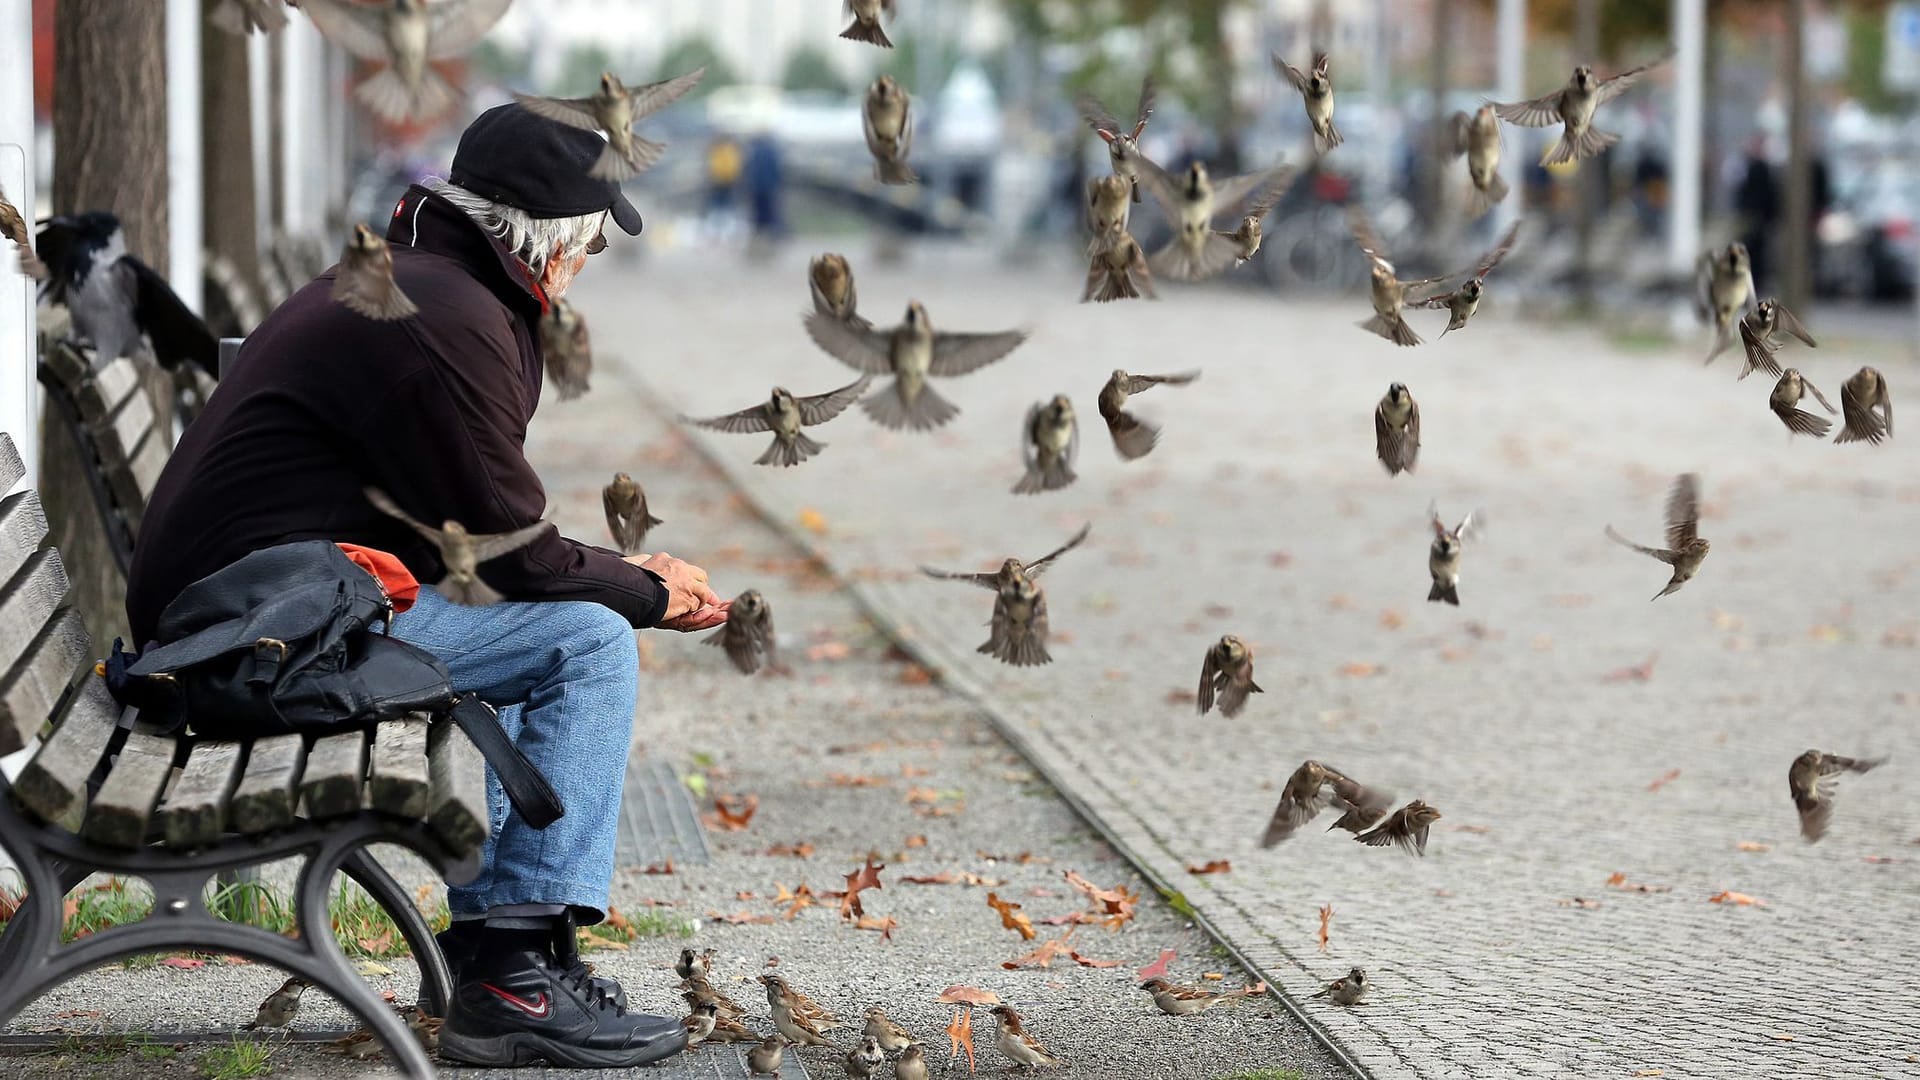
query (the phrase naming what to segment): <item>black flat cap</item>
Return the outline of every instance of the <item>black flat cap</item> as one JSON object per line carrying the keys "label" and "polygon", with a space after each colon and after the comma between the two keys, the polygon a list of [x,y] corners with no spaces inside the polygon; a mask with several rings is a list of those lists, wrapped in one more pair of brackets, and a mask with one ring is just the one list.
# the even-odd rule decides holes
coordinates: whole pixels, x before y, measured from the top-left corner
{"label": "black flat cap", "polygon": [[608,145],[597,132],[576,128],[538,116],[516,102],[491,108],[476,118],[462,134],[450,169],[449,182],[484,198],[517,208],[536,218],[576,217],[606,210],[626,234],[639,235],[643,225],[640,215],[616,182],[592,178],[588,173]]}

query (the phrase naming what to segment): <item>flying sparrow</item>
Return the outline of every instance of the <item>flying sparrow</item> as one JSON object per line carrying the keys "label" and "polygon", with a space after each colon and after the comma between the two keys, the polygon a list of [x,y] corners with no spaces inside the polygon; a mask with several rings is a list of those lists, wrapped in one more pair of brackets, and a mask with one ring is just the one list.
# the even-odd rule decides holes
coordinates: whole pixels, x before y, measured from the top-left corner
{"label": "flying sparrow", "polygon": [[1089,249],[1090,255],[1097,255],[1118,241],[1128,228],[1130,217],[1130,197],[1133,191],[1132,183],[1124,176],[1111,174],[1089,179],[1087,183],[1087,226],[1092,237]]}
{"label": "flying sparrow", "polygon": [[650,515],[644,490],[628,473],[615,473],[613,480],[603,490],[603,509],[612,539],[623,555],[639,554],[646,535],[653,527],[663,524],[662,520]]}
{"label": "flying sparrow", "polygon": [[1478,219],[1505,199],[1510,188],[1497,171],[1502,149],[1498,119],[1491,104],[1484,104],[1472,114],[1457,111],[1452,118],[1452,156],[1466,156],[1470,181],[1474,189],[1474,197],[1468,212],[1469,219]]}
{"label": "flying sparrow", "polygon": [[1390,475],[1414,471],[1420,446],[1420,421],[1418,405],[1404,384],[1395,381],[1375,408],[1376,454]]}
{"label": "flying sparrow", "polygon": [[872,323],[857,314],[857,296],[852,268],[844,256],[828,253],[814,258],[809,264],[809,286],[816,311],[840,320],[857,330],[868,331],[872,329]]}
{"label": "flying sparrow", "polygon": [[1414,291],[1460,275],[1447,275],[1403,282],[1398,279],[1393,264],[1387,259],[1384,247],[1373,230],[1365,214],[1357,205],[1349,207],[1349,223],[1353,236],[1370,263],[1370,293],[1375,316],[1358,324],[1361,328],[1401,346],[1418,346],[1423,341],[1404,320],[1403,306],[1421,301],[1410,296]]}
{"label": "flying sparrow", "polygon": [[406,524],[436,547],[445,570],[445,576],[434,585],[453,603],[469,606],[482,606],[498,603],[503,597],[479,578],[478,565],[525,547],[554,524],[546,519],[501,534],[473,534],[457,521],[447,519],[438,530],[428,526],[406,514],[381,488],[363,488],[365,496],[378,510]]}
{"label": "flying sparrow", "polygon": [[774,1025],[779,1034],[790,1043],[818,1046],[831,1045],[824,1035],[826,1028],[821,1016],[830,1022],[830,1014],[825,1014],[803,995],[791,989],[778,975],[761,975],[758,980],[766,987],[770,1011]]}
{"label": "flying sparrow", "polygon": [[895,0],[847,0],[846,9],[854,20],[839,36],[843,38],[872,44],[884,48],[892,48],[893,44],[881,26],[880,21],[883,13],[890,22],[897,14]]}
{"label": "flying sparrow", "polygon": [[469,53],[506,10],[512,0],[443,0],[430,4],[422,0],[384,0],[366,5],[346,0],[301,0],[300,6],[321,33],[358,58],[385,63],[384,69],[357,88],[356,97],[376,114],[393,123],[430,120],[445,112],[459,99],[456,89],[428,64],[429,60],[452,60]]}
{"label": "flying sparrow", "polygon": [[1576,66],[1566,86],[1545,96],[1527,101],[1492,106],[1500,118],[1519,126],[1547,127],[1560,122],[1564,127],[1562,138],[1543,155],[1540,164],[1547,166],[1593,157],[1618,142],[1619,135],[1592,127],[1592,121],[1597,107],[1624,94],[1648,71],[1669,61],[1675,51],[1670,49],[1655,60],[1605,80],[1597,79],[1589,65]]}
{"label": "flying sparrow", "polygon": [[593,368],[593,356],[591,338],[586,321],[570,303],[563,298],[553,301],[548,312],[541,317],[538,325],[546,374],[554,383],[562,401],[573,400],[588,392]]}
{"label": "flying sparrow", "polygon": [[272,33],[284,28],[289,20],[279,0],[219,0],[209,16],[209,21],[217,28],[234,35],[244,36],[257,29],[265,33]]}
{"label": "flying sparrow", "polygon": [[1003,1004],[994,1007],[991,1012],[997,1018],[996,1047],[1018,1067],[1024,1070],[1042,1066],[1055,1067],[1065,1064],[1046,1051],[1033,1035],[1025,1030],[1020,1016],[1009,1006]]}
{"label": "flying sparrow", "polygon": [[1369,988],[1365,971],[1358,967],[1353,967],[1348,974],[1329,983],[1312,997],[1330,997],[1335,1003],[1345,1006],[1352,1006],[1362,1003]]}
{"label": "flying sparrow", "polygon": [[856,382],[827,393],[798,399],[784,387],[773,387],[768,401],[727,415],[702,419],[682,416],[683,422],[727,433],[757,433],[771,431],[775,437],[767,449],[754,463],[760,465],[795,466],[819,453],[826,447],[803,433],[802,427],[822,424],[838,416],[867,390],[873,376],[863,373]]}
{"label": "flying sparrow", "polygon": [[894,1062],[895,1080],[929,1080],[930,1075],[924,1050],[919,1043],[911,1043],[901,1053],[900,1057]]}
{"label": "flying sparrow", "polygon": [[44,280],[47,275],[47,267],[36,255],[33,249],[33,236],[25,218],[14,204],[8,200],[3,190],[0,190],[0,237],[12,242],[19,248],[19,271],[35,280]]}
{"label": "flying sparrow", "polygon": [[1242,218],[1238,227],[1234,231],[1220,233],[1235,244],[1235,267],[1239,266],[1250,260],[1260,249],[1263,237],[1260,218],[1250,215]]}
{"label": "flying sparrow", "polygon": [[1780,344],[1773,339],[1776,333],[1790,334],[1810,347],[1818,347],[1802,323],[1775,298],[1761,299],[1741,321],[1739,328],[1747,361],[1738,378],[1743,379],[1757,370],[1765,370],[1769,375],[1779,376],[1782,370],[1773,356]]}
{"label": "flying sparrow", "polygon": [[1441,337],[1454,330],[1462,328],[1475,313],[1484,293],[1484,279],[1512,248],[1519,226],[1517,220],[1493,249],[1487,252],[1472,276],[1457,289],[1420,301],[1419,306],[1430,308],[1443,308],[1450,312],[1449,324],[1441,333]]}
{"label": "flying sparrow", "polygon": [[1035,581],[1057,557],[1081,543],[1091,531],[1088,524],[1061,547],[1030,564],[1023,564],[1017,558],[1008,557],[996,573],[961,573],[941,571],[922,566],[922,572],[932,577],[968,581],[996,592],[989,640],[976,650],[1015,666],[1031,666],[1049,663],[1051,658],[1045,646],[1049,629],[1045,596]]}
{"label": "flying sparrow", "polygon": [[1048,401],[1031,406],[1023,426],[1022,450],[1026,466],[1024,477],[1011,489],[1016,494],[1034,494],[1064,488],[1078,479],[1072,468],[1078,452],[1078,430],[1070,400],[1064,395],[1056,395]]}
{"label": "flying sparrow", "polygon": [[364,316],[377,321],[393,321],[417,314],[418,308],[399,288],[393,277],[393,258],[386,241],[363,224],[356,224],[342,252],[330,297]]}
{"label": "flying sparrow", "polygon": [[1889,387],[1884,377],[1871,366],[1862,368],[1843,383],[1841,392],[1843,423],[1842,431],[1833,439],[1836,444],[1864,440],[1874,445],[1893,434],[1892,408]]}
{"label": "flying sparrow", "polygon": [[1286,63],[1276,52],[1271,58],[1276,71],[1302,95],[1308,119],[1314,133],[1316,152],[1323,153],[1344,142],[1333,121],[1334,95],[1329,72],[1329,56],[1323,52],[1315,52],[1310,70],[1305,73]]}
{"label": "flying sparrow", "polygon": [[1006,356],[1027,338],[1024,330],[982,334],[935,332],[923,306],[916,301],[909,303],[903,323],[892,329],[862,331],[817,312],[805,318],[810,337],[826,352],[859,371],[874,375],[894,374],[895,379],[861,401],[862,407],[879,425],[891,429],[929,430],[947,424],[960,410],[933,391],[928,382],[929,376],[948,377],[964,375]]}
{"label": "flying sparrow", "polygon": [[1275,168],[1215,182],[1197,159],[1176,177],[1157,170],[1146,173],[1143,179],[1177,230],[1166,246],[1148,259],[1154,274],[1182,281],[1196,281],[1208,279],[1238,264],[1243,245],[1236,233],[1215,231],[1213,224],[1216,213],[1231,215],[1231,220],[1261,219],[1278,203],[1298,171],[1290,167]]}
{"label": "flying sparrow", "polygon": [[260,1028],[284,1028],[292,1021],[297,1013],[303,993],[311,984],[307,979],[296,976],[287,979],[259,1005],[254,1020],[244,1025],[242,1030],[252,1030]]}
{"label": "flying sparrow", "polygon": [[1153,80],[1150,75],[1143,79],[1135,123],[1129,131],[1091,94],[1081,96],[1076,103],[1086,123],[1107,144],[1113,175],[1125,179],[1132,204],[1142,202],[1139,186],[1141,173],[1158,173],[1158,167],[1140,151],[1138,141],[1153,112],[1156,90]]}
{"label": "flying sparrow", "polygon": [[726,623],[707,639],[708,643],[722,647],[731,661],[743,674],[752,675],[765,663],[777,668],[774,627],[769,603],[757,589],[748,589],[733,600]]}
{"label": "flying sparrow", "polygon": [[1460,562],[1464,544],[1482,525],[1478,511],[1470,511],[1452,531],[1447,530],[1437,513],[1430,511],[1431,523],[1435,538],[1430,548],[1429,567],[1432,584],[1428,598],[1429,602],[1443,601],[1454,606],[1460,605],[1457,590]]}
{"label": "flying sparrow", "polygon": [[1404,851],[1423,856],[1431,823],[1441,818],[1440,812],[1419,800],[1415,800],[1394,812],[1369,831],[1359,833],[1354,837],[1357,841],[1370,846],[1398,845]]}
{"label": "flying sparrow", "polygon": [[603,133],[608,144],[587,174],[593,178],[618,182],[627,180],[654,165],[665,151],[667,145],[642,138],[633,132],[633,125],[670,104],[697,86],[706,72],[703,67],[681,76],[629,88],[612,72],[603,72],[596,95],[580,98],[554,98],[515,93],[516,100],[535,115],[576,128]]}
{"label": "flying sparrow", "polygon": [[1797,407],[1805,393],[1811,393],[1830,415],[1836,411],[1820,391],[1795,368],[1786,368],[1770,394],[1769,406],[1785,425],[1790,433],[1810,435],[1822,439],[1832,427],[1832,422]]}
{"label": "flying sparrow", "polygon": [[858,1046],[848,1052],[844,1060],[844,1067],[848,1076],[860,1080],[869,1080],[877,1075],[877,1072],[887,1059],[879,1043],[875,1038],[868,1036],[863,1039]]}
{"label": "flying sparrow", "polygon": [[781,1068],[784,1050],[781,1040],[775,1036],[766,1036],[759,1045],[748,1051],[747,1059],[751,1076],[777,1075]]}
{"label": "flying sparrow", "polygon": [[1337,770],[1313,760],[1306,760],[1290,775],[1261,840],[1261,847],[1270,848],[1285,840],[1331,804],[1344,813],[1334,825],[1357,833],[1374,826],[1386,813],[1392,799],[1387,793],[1368,789]]}
{"label": "flying sparrow", "polygon": [[1752,277],[1750,256],[1744,244],[1735,241],[1722,250],[1701,255],[1696,272],[1697,288],[1696,305],[1702,314],[1714,319],[1715,337],[1705,362],[1710,363],[1732,343],[1735,321],[1744,309],[1756,304],[1757,296]]}
{"label": "flying sparrow", "polygon": [[1615,542],[1666,563],[1672,567],[1671,579],[1662,591],[1651,598],[1656,600],[1676,591],[1693,578],[1710,549],[1709,541],[1698,536],[1698,480],[1696,474],[1686,473],[1676,477],[1666,504],[1667,546],[1664,550],[1647,547],[1625,539],[1609,524],[1604,532]]}
{"label": "flying sparrow", "polygon": [[881,1049],[889,1053],[902,1051],[915,1041],[907,1031],[888,1017],[883,1008],[876,1006],[868,1010],[862,1034],[877,1041]]}
{"label": "flying sparrow", "polygon": [[1236,1003],[1250,995],[1241,991],[1225,993],[1208,991],[1197,987],[1174,984],[1163,978],[1155,977],[1141,984],[1139,988],[1150,993],[1155,1005],[1164,1013],[1171,1016],[1192,1015],[1220,1005]]}
{"label": "flying sparrow", "polygon": [[1117,453],[1125,460],[1134,460],[1147,455],[1156,445],[1161,432],[1158,427],[1136,417],[1124,409],[1130,397],[1144,392],[1157,385],[1184,386],[1198,379],[1201,371],[1196,370],[1169,375],[1134,375],[1116,368],[1099,394],[1098,407],[1108,429]]}
{"label": "flying sparrow", "polygon": [[875,164],[875,178],[884,184],[895,185],[918,183],[918,177],[908,163],[913,135],[910,94],[889,76],[882,74],[872,85],[866,94],[863,112],[866,143]]}
{"label": "flying sparrow", "polygon": [[1212,708],[1218,693],[1222,715],[1230,718],[1238,715],[1245,706],[1250,694],[1265,692],[1253,680],[1253,658],[1250,648],[1238,637],[1228,633],[1208,649],[1204,656],[1197,697],[1198,713],[1205,716]]}
{"label": "flying sparrow", "polygon": [[1123,229],[1104,241],[1096,239],[1090,246],[1089,267],[1080,303],[1094,301],[1103,303],[1124,299],[1157,299],[1151,272],[1144,250],[1130,233]]}
{"label": "flying sparrow", "polygon": [[1829,826],[1839,775],[1844,772],[1864,773],[1885,762],[1886,758],[1860,759],[1844,757],[1810,749],[1797,757],[1789,768],[1790,793],[1799,813],[1803,837],[1810,843],[1817,841],[1825,834]]}

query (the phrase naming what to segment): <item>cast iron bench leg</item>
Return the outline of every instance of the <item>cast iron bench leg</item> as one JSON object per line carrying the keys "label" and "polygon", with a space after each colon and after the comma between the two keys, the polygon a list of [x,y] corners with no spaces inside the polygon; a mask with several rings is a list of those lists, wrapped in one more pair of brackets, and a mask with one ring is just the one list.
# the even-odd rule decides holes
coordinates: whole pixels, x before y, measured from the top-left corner
{"label": "cast iron bench leg", "polygon": [[430,1016],[445,1017],[452,993],[450,973],[426,920],[404,888],[374,859],[369,851],[363,848],[352,851],[342,861],[341,870],[361,885],[369,894],[395,921],[418,963],[420,971],[420,1005]]}

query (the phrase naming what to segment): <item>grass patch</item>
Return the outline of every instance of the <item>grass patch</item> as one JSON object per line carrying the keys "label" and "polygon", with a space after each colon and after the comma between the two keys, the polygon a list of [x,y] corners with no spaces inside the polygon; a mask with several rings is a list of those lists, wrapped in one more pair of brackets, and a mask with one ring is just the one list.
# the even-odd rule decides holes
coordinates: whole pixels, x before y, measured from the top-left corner
{"label": "grass patch", "polygon": [[1219,1080],[1305,1080],[1305,1075],[1301,1070],[1290,1068],[1269,1068],[1243,1071],[1219,1078]]}
{"label": "grass patch", "polygon": [[277,1047],[267,1042],[236,1037],[230,1044],[212,1049],[203,1056],[199,1063],[200,1074],[210,1080],[233,1080],[262,1075],[271,1071],[270,1060]]}
{"label": "grass patch", "polygon": [[637,916],[630,917],[610,906],[606,921],[591,927],[583,927],[578,930],[578,943],[581,950],[604,949],[626,950],[635,940],[666,938],[686,939],[694,936],[695,927],[691,920],[674,913],[654,908],[647,909]]}
{"label": "grass patch", "polygon": [[124,879],[112,878],[105,882],[68,895],[64,902],[63,943],[115,926],[130,924],[145,919],[152,909],[152,893],[143,885],[130,883]]}
{"label": "grass patch", "polygon": [[135,1046],[135,1055],[141,1059],[148,1061],[160,1061],[169,1059],[179,1054],[179,1049],[172,1045],[148,1042],[144,1042]]}

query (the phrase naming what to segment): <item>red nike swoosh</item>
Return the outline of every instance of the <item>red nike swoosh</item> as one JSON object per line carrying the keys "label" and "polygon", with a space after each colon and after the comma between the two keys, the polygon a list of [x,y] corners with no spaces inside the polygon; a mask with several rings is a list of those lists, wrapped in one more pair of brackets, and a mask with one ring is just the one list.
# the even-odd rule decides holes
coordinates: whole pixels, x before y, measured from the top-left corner
{"label": "red nike swoosh", "polygon": [[551,1015],[551,998],[543,992],[536,995],[534,1001],[528,1001],[490,984],[482,983],[482,987],[531,1017],[538,1019],[545,1019]]}

